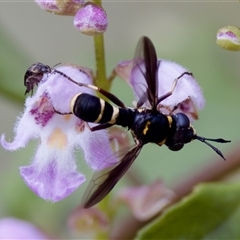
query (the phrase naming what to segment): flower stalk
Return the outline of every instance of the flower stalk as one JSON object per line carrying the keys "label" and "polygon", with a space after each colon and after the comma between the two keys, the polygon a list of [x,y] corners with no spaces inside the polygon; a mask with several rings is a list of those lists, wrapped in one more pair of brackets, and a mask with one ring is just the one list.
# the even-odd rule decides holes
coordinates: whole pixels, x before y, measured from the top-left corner
{"label": "flower stalk", "polygon": [[102,88],[108,91],[110,89],[110,85],[108,81],[107,82],[106,71],[105,50],[104,49],[104,38],[103,34],[99,34],[94,36],[94,44],[95,52],[96,70],[96,75],[94,80],[94,84],[101,88]]}
{"label": "flower stalk", "polygon": [[[106,69],[105,51],[104,44],[104,35],[102,34],[98,34],[93,37],[94,39],[95,58],[96,66],[96,75],[94,80],[93,80],[95,85],[108,91],[110,89],[110,85],[108,81],[107,82]],[[102,6],[102,0],[93,0],[92,2],[100,6]]]}

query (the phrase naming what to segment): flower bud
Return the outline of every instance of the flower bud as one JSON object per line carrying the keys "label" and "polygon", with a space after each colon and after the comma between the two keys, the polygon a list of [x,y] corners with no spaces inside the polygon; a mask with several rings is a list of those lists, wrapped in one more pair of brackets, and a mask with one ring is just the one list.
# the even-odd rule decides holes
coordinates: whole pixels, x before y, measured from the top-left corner
{"label": "flower bud", "polygon": [[79,10],[75,16],[74,21],[74,26],[83,33],[87,35],[92,36],[102,33],[106,31],[108,25],[108,21],[106,12],[105,11],[102,7],[92,3],[89,3]]}
{"label": "flower bud", "polygon": [[69,217],[68,221],[68,225],[72,233],[76,236],[80,236],[85,238],[86,239],[96,239],[97,234],[102,234],[107,232],[108,230],[109,232],[109,222],[107,217],[104,212],[102,212],[96,208],[92,207],[94,208],[85,209],[80,206],[78,208],[74,210],[72,214]]}
{"label": "flower bud", "polygon": [[135,218],[141,221],[145,221],[150,219],[162,210],[174,200],[175,194],[170,189],[166,188],[164,184],[160,180],[156,180],[156,181],[149,185],[145,185],[141,186],[124,188],[120,191],[118,195],[118,199],[127,205],[130,209]]}
{"label": "flower bud", "polygon": [[52,1],[46,0],[35,0],[36,3],[43,9],[52,13],[60,15],[73,16],[75,15],[78,10],[82,7],[85,2],[84,0],[50,0]]}
{"label": "flower bud", "polygon": [[218,30],[216,43],[221,47],[227,50],[234,51],[240,51],[240,28],[235,26],[227,26]]}

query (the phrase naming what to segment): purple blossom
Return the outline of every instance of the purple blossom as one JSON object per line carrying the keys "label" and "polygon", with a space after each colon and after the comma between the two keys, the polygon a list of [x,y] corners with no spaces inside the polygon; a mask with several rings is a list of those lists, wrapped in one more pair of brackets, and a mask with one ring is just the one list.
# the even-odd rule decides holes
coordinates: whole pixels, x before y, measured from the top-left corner
{"label": "purple blossom", "polygon": [[83,33],[87,35],[93,36],[100,33],[104,33],[107,29],[108,23],[107,15],[105,11],[102,7],[97,5],[93,3],[89,3],[79,10],[75,16],[74,21],[74,26]]}
{"label": "purple blossom", "polygon": [[10,218],[4,218],[0,220],[0,239],[37,239],[46,240],[51,238],[45,235],[45,234],[32,224],[25,221],[8,217]]}
{"label": "purple blossom", "polygon": [[[26,146],[30,139],[41,139],[34,157],[30,165],[26,166],[20,167],[20,173],[24,180],[31,190],[44,199],[54,202],[61,200],[69,195],[81,185],[85,180],[85,176],[81,173],[77,171],[77,166],[75,162],[75,149],[82,148],[87,164],[94,170],[98,170],[107,166],[106,157],[112,154],[108,136],[105,130],[101,131],[91,132],[86,126],[85,122],[71,114],[61,115],[55,112],[55,110],[62,113],[70,113],[70,101],[78,92],[85,92],[93,94],[95,93],[88,88],[80,87],[68,80],[60,74],[54,72],[44,76],[38,87],[37,91],[33,96],[26,99],[24,112],[18,119],[15,129],[15,136],[13,142],[7,142],[4,135],[1,136],[1,144],[7,150],[13,151]],[[58,70],[68,75],[76,81],[88,84],[92,83],[91,75],[84,70],[73,66],[63,66],[58,68]]]}
{"label": "purple blossom", "polygon": [[71,16],[75,15],[76,13],[82,6],[85,2],[84,0],[44,0],[35,0],[35,1],[39,6],[41,8],[52,13],[60,15]]}
{"label": "purple blossom", "polygon": [[[172,95],[161,102],[159,109],[162,113],[168,114],[174,109],[174,113],[182,112],[188,116],[190,120],[198,119],[198,115],[197,111],[202,109],[204,107],[205,101],[200,87],[196,81],[192,76],[188,75],[184,75],[177,83]],[[133,59],[129,61],[123,61],[119,63],[115,69],[116,73],[129,84],[132,88],[134,92],[136,98],[138,101],[142,94],[145,86],[145,80],[142,72],[145,72],[143,65],[137,65]],[[187,71],[187,69],[176,63],[171,61],[159,59],[160,63],[158,70],[158,96],[162,96],[171,90],[173,85],[174,80],[180,76],[183,73]],[[144,104],[144,107],[150,107],[148,102]],[[142,71],[140,71],[139,66],[140,66]]]}

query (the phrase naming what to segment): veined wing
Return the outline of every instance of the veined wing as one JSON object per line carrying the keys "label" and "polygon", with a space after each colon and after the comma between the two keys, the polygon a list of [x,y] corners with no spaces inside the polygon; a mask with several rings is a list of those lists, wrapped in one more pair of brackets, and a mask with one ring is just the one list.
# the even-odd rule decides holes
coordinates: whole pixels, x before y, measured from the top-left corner
{"label": "veined wing", "polygon": [[144,76],[145,82],[138,82],[137,83],[138,79],[132,79],[135,84],[134,89],[136,93],[139,98],[137,105],[137,107],[140,107],[148,100],[153,110],[157,108],[158,90],[158,69],[159,63],[157,59],[157,56],[155,48],[152,42],[148,37],[145,36],[140,39],[136,49],[135,56],[135,62],[136,64],[132,71],[136,71],[136,67],[138,67],[137,71],[140,71],[143,76]]}
{"label": "veined wing", "polygon": [[127,171],[139,154],[143,146],[143,144],[141,143],[137,145],[136,144],[130,147],[127,147],[122,150],[119,153],[118,158],[121,159],[112,166],[102,170],[98,172],[95,172],[89,184],[86,189],[82,199],[82,204],[84,208],[88,208],[96,204],[102,200],[112,189]]}

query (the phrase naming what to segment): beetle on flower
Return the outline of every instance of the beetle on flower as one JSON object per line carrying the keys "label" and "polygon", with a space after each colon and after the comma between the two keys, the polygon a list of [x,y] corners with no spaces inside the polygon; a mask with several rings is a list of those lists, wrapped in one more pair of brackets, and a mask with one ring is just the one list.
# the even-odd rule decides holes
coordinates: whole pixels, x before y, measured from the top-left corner
{"label": "beetle on flower", "polygon": [[[79,92],[86,92],[94,95],[94,92],[90,89],[79,87],[65,79],[64,77],[56,73],[45,74],[36,92],[33,96],[26,99],[24,113],[19,117],[15,127],[15,136],[13,142],[6,142],[4,133],[1,137],[1,144],[6,150],[13,151],[25,147],[30,139],[41,139],[34,158],[29,166],[20,167],[20,173],[26,183],[32,191],[42,198],[54,202],[61,200],[69,195],[81,185],[85,180],[85,176],[77,171],[77,166],[75,162],[75,157],[74,150],[81,148],[84,153],[84,157],[87,163],[94,171],[106,167],[104,162],[106,155],[110,155],[112,151],[106,131],[91,132],[85,125],[85,122],[73,115],[60,115],[55,112],[58,111],[66,113],[70,113],[70,102],[72,97]],[[92,75],[85,69],[70,65],[57,68],[60,71],[74,78],[76,81],[88,84],[92,84]]]}

